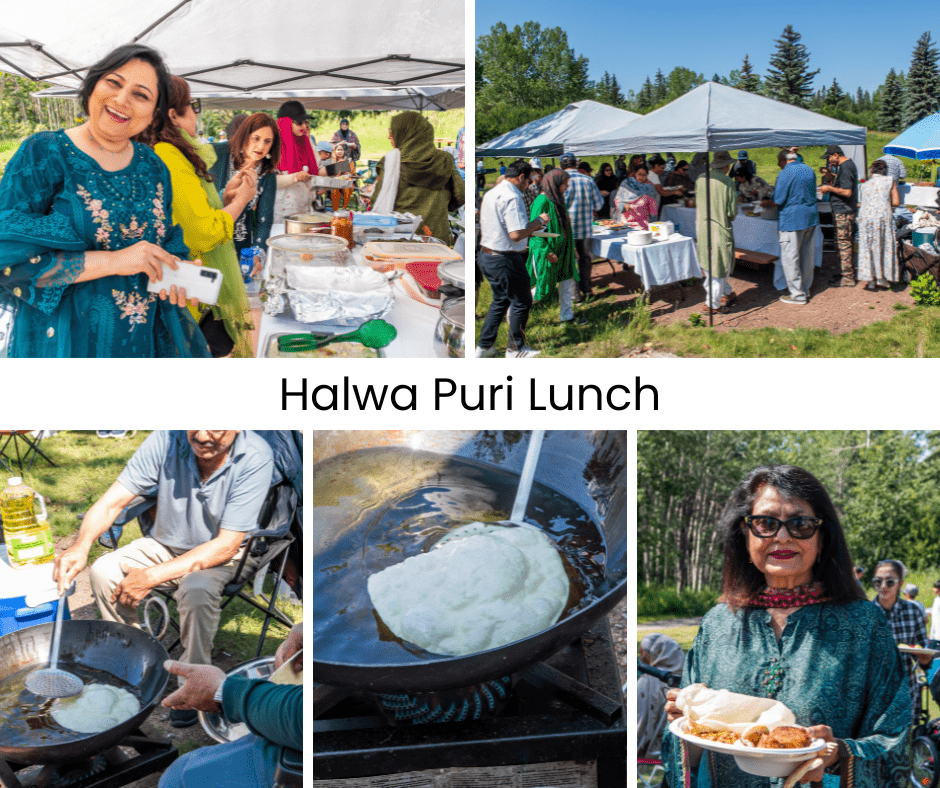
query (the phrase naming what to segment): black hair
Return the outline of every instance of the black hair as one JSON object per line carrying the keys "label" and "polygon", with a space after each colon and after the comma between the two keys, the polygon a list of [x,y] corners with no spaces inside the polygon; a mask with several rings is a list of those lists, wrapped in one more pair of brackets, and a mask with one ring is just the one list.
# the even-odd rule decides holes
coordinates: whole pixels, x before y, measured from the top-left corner
{"label": "black hair", "polygon": [[665,165],[666,162],[664,158],[658,154],[657,154],[647,160],[647,164],[651,167],[661,165]]}
{"label": "black hair", "polygon": [[140,60],[149,64],[154,68],[157,78],[157,98],[155,116],[165,115],[169,105],[171,75],[160,54],[152,48],[139,44],[126,44],[116,48],[89,68],[78,91],[78,97],[84,112],[88,114],[90,97],[101,78],[133,60]]}
{"label": "black hair", "polygon": [[876,564],[875,571],[880,567],[886,565],[890,566],[893,572],[898,576],[899,582],[903,581],[907,573],[907,569],[901,562],[894,559],[882,559]]}
{"label": "black hair", "polygon": [[526,162],[520,160],[510,163],[506,168],[505,177],[508,179],[512,179],[522,175],[528,177],[531,175],[532,167]]}
{"label": "black hair", "polygon": [[809,504],[815,516],[824,520],[818,532],[820,536],[820,554],[812,570],[814,579],[824,582],[826,597],[837,605],[866,598],[855,576],[853,565],[834,504],[820,481],[805,469],[788,465],[760,466],[751,471],[733,491],[725,507],[718,528],[723,545],[722,600],[733,609],[747,605],[754,596],[766,586],[765,576],[750,561],[744,517],[751,514],[754,503],[765,487],[773,487],[785,500],[800,499]]}
{"label": "black hair", "polygon": [[871,164],[870,169],[871,174],[887,175],[888,169],[886,162],[880,160],[876,160]]}
{"label": "black hair", "polygon": [[675,167],[675,170],[681,169],[681,168],[689,166],[689,162],[688,161],[683,159],[683,160],[678,161]]}

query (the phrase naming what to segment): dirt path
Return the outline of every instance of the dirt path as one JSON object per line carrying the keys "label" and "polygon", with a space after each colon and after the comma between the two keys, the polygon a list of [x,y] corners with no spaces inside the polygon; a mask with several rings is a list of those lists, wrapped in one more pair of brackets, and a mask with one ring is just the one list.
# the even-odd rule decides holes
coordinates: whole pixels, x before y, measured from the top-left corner
{"label": "dirt path", "polygon": [[[738,298],[727,314],[714,314],[715,330],[748,329],[771,327],[783,329],[799,328],[824,329],[834,334],[844,333],[878,321],[890,320],[896,313],[893,304],[914,305],[906,285],[899,292],[889,291],[868,292],[860,285],[853,288],[831,287],[827,282],[837,271],[838,261],[835,252],[824,251],[822,268],[816,268],[810,303],[805,306],[791,306],[778,301],[781,294],[773,287],[773,266],[764,265],[756,269],[738,265],[729,281]],[[650,303],[653,321],[658,324],[686,321],[694,311],[706,318],[704,286],[698,281],[688,287],[677,284],[653,289]],[[643,284],[634,271],[618,262],[612,264],[596,262],[593,269],[592,284],[595,289],[608,288],[618,302],[630,302],[638,298]]]}

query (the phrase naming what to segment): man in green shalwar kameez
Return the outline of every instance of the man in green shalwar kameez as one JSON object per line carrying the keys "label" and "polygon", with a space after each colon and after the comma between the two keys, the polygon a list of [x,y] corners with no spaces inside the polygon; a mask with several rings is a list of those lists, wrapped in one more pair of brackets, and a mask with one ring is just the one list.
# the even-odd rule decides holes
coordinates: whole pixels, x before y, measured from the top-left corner
{"label": "man in green shalwar kameez", "polygon": [[[731,157],[725,150],[716,153],[708,171],[696,179],[695,194],[697,210],[697,247],[699,262],[705,276],[706,312],[726,312],[735,295],[727,280],[734,268],[734,242],[732,224],[737,211],[737,190],[735,184],[728,175],[728,171],[733,162]],[[711,221],[711,273],[709,269],[708,239],[706,230],[709,213]],[[706,177],[710,198],[706,196]]]}

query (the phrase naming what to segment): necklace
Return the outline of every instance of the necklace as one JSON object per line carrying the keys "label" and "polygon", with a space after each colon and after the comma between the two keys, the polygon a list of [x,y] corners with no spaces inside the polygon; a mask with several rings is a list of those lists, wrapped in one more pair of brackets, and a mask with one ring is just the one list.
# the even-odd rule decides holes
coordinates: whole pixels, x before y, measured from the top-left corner
{"label": "necklace", "polygon": [[128,139],[126,143],[122,149],[118,151],[113,151],[109,150],[100,144],[94,137],[89,128],[87,130],[87,135],[92,143],[94,143],[100,150],[113,156],[117,156],[123,154],[131,145],[131,140]]}
{"label": "necklace", "polygon": [[828,597],[823,596],[823,585],[819,580],[807,584],[788,589],[784,588],[766,588],[754,597],[749,604],[755,607],[778,608],[800,607],[828,601]]}

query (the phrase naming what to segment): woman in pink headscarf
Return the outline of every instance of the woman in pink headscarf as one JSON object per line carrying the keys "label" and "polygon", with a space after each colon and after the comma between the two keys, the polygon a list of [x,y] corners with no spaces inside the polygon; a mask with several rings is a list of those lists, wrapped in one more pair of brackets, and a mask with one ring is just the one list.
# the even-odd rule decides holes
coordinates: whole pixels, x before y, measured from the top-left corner
{"label": "woman in pink headscarf", "polygon": [[310,212],[313,195],[308,184],[311,177],[319,174],[318,159],[312,147],[309,132],[309,117],[300,101],[292,100],[284,103],[279,109],[277,123],[280,134],[281,152],[274,210],[274,223],[283,222],[286,217],[294,214]]}

